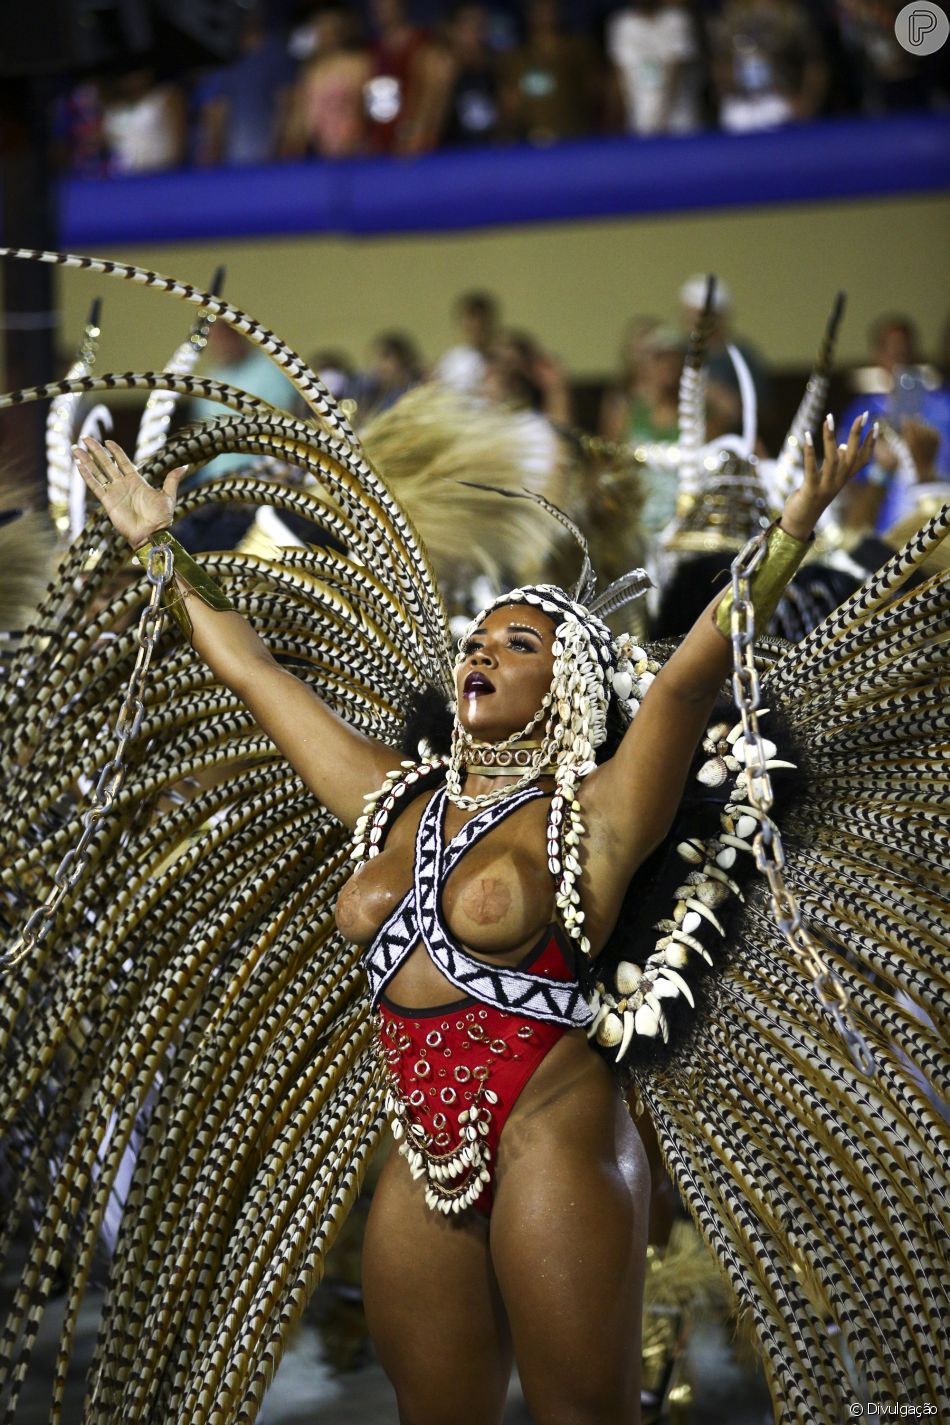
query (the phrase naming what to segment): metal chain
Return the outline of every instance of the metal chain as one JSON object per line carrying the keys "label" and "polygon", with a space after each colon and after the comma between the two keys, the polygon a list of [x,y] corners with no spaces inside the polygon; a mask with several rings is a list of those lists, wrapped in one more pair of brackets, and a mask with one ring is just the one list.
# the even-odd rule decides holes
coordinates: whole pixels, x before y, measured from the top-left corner
{"label": "metal chain", "polygon": [[791,950],[811,975],[812,987],[820,1004],[830,1015],[857,1069],[871,1075],[876,1067],[872,1050],[853,1022],[849,997],[843,984],[827,964],[814,937],[803,921],[797,900],[784,880],[785,856],[781,835],[770,815],[774,800],[772,785],[767,766],[768,759],[759,730],[760,683],[754,662],[755,615],[750,596],[750,577],[766,555],[768,530],[751,538],[731,565],[731,640],[733,655],[733,696],[740,713],[745,750],[744,766],[748,800],[759,818],[759,828],[753,840],[753,851],[757,868],[767,879],[775,919]]}
{"label": "metal chain", "polygon": [[165,545],[150,550],[146,574],[150,587],[149,603],[143,611],[136,632],[138,650],[126,693],[117,715],[115,727],[116,747],[113,755],[102,769],[90,797],[92,804],[82,815],[83,830],[76,844],[67,851],[53,874],[53,889],[45,901],[32,912],[10,949],[0,954],[0,966],[13,967],[39,944],[48,931],[63,899],[87,869],[91,855],[90,845],[99,824],[108,814],[123,784],[127,769],[126,754],[128,746],[138,735],[144,715],[143,696],[146,678],[165,617],[161,598],[174,573],[173,551]]}

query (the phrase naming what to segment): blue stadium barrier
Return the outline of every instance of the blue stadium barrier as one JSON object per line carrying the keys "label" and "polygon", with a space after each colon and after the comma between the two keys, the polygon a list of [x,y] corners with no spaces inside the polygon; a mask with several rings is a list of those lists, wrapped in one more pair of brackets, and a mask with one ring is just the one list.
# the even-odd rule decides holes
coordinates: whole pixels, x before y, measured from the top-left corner
{"label": "blue stadium barrier", "polygon": [[746,135],[717,133],[647,139],[621,137],[565,143],[543,149],[526,146],[438,152],[415,159],[367,159],[292,162],[263,167],[181,171],[128,178],[65,180],[60,185],[61,248],[86,251],[106,244],[271,236],[309,233],[360,236],[441,231],[889,195],[950,191],[950,114],[825,121]]}

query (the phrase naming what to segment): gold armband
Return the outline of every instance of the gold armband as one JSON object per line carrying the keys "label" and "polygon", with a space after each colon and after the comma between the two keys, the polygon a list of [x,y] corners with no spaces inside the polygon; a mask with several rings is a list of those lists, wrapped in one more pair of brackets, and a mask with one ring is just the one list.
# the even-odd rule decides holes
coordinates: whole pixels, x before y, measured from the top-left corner
{"label": "gold armband", "polygon": [[232,611],[233,605],[223,590],[170,533],[169,529],[162,529],[154,532],[145,543],[134,550],[135,557],[147,568],[150,549],[158,547],[169,547],[173,553],[175,579],[185,586],[187,592],[185,596],[171,586],[165,595],[167,608],[188,641],[192,641],[193,629],[185,601],[188,594],[196,594],[208,607],[218,611]]}
{"label": "gold armband", "polygon": [[[787,533],[777,523],[769,530],[765,555],[750,577],[749,586],[750,599],[755,617],[756,633],[763,631],[776,608],[784,590],[802,561],[809,547],[811,540],[798,540]],[[731,638],[731,613],[733,601],[731,588],[717,605],[714,616],[717,628],[727,638]]]}

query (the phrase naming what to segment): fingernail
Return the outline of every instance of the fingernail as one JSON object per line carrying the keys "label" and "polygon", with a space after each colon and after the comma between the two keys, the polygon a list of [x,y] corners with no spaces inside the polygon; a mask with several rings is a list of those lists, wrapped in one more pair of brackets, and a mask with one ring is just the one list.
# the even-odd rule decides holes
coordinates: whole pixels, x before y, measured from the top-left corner
{"label": "fingernail", "polygon": [[875,440],[878,438],[880,430],[880,426],[879,422],[875,421],[872,427],[872,436]]}
{"label": "fingernail", "polygon": [[829,412],[826,417],[826,423],[830,432],[834,434],[835,428],[835,422],[833,414]]}
{"label": "fingernail", "polygon": [[860,418],[860,424],[859,428],[862,430],[864,429],[868,421],[869,417],[869,411],[866,409]]}
{"label": "fingernail", "polygon": [[812,434],[810,430],[805,432],[804,439],[805,443],[808,447],[813,448],[814,443]]}
{"label": "fingernail", "polygon": [[844,444],[840,444],[838,447],[838,451],[840,455],[845,455],[847,451],[847,446]]}

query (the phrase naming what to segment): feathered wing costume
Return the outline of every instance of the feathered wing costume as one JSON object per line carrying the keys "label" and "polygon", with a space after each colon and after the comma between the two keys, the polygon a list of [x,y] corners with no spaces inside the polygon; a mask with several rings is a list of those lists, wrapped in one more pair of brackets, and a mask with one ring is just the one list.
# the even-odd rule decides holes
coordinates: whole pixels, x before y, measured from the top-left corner
{"label": "feathered wing costume", "polygon": [[[141,580],[107,598],[125,557],[100,514],[74,546],[1,690],[4,856],[0,908],[13,949],[3,973],[3,1121],[12,1187],[3,1247],[26,1216],[36,1231],[1,1341],[6,1418],[11,1418],[50,1290],[66,1281],[66,1303],[52,1417],[59,1420],[73,1331],[110,1197],[136,1143],[83,1417],[86,1422],[251,1422],[382,1129],[384,1087],[371,1053],[372,1025],[357,952],[334,931],[332,904],[349,871],[348,835],[309,794],[232,695],[167,631],[157,644],[135,742],[125,743],[123,782],[111,736],[137,652]],[[938,1100],[948,1089],[940,1032],[946,1011],[945,655],[950,579],[940,573],[906,594],[904,579],[947,533],[946,511],[799,647],[767,653],[766,699],[789,727],[803,786],[783,823],[789,874],[878,1061],[874,1079],[859,1072],[772,919],[762,890],[749,884],[726,937],[690,907],[663,923],[698,1007],[664,1053],[629,1063],[681,1192],[755,1326],[781,1420],[839,1422],[846,1402],[862,1397],[947,1405],[947,1135]],[[302,547],[278,561],[226,553],[203,560],[273,650],[348,720],[396,748],[421,687],[450,696],[452,662],[442,606],[422,545],[313,375],[266,330],[220,300],[135,268],[46,256],[165,289],[231,322],[278,359],[310,405],[312,421],[295,421],[246,396],[190,376],[106,378],[108,385],[160,386],[224,398],[237,414],[179,434],[146,464],[148,478],[230,448],[274,456],[314,473],[334,502],[251,478],[221,480],[188,496],[186,510],[212,498],[272,503],[323,524],[344,549]],[[727,826],[677,843],[698,905],[713,882],[727,889],[750,844],[735,773]],[[103,773],[110,814],[94,821],[89,861],[34,946],[21,932],[83,824],[73,797]],[[726,766],[737,745],[714,727],[705,750]],[[630,940],[602,971],[606,980],[633,953]]]}

